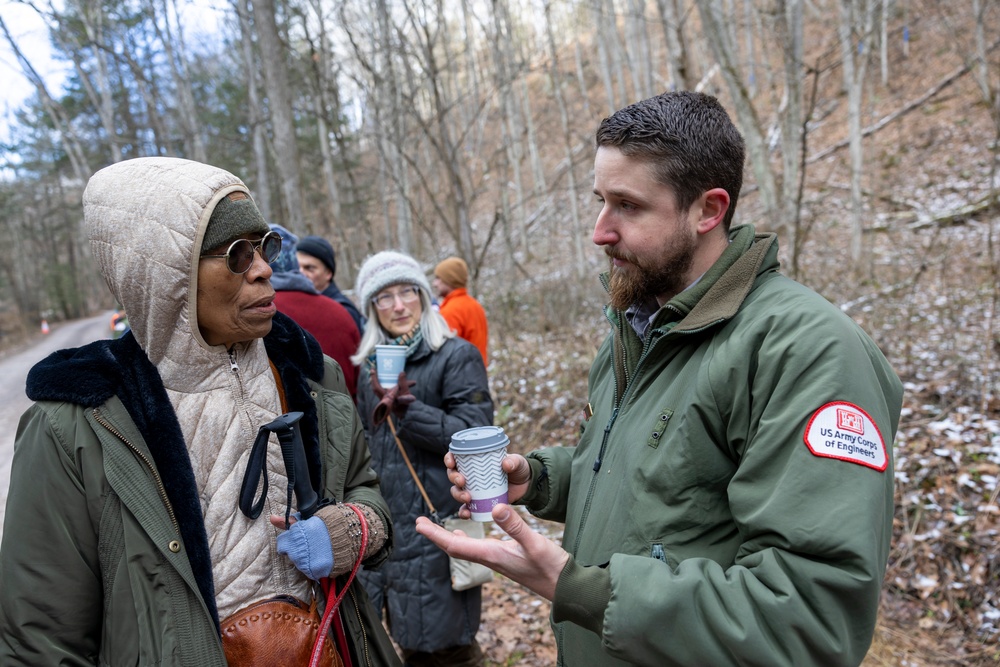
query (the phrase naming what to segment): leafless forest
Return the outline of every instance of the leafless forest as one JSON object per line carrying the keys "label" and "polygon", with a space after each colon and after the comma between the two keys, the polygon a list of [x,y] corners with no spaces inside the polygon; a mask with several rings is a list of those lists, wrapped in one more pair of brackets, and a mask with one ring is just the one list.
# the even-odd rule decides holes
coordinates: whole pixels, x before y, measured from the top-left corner
{"label": "leafless forest", "polygon": [[[1000,473],[1000,174],[1000,4],[992,0],[593,0],[589,2],[386,0],[216,0],[221,20],[207,31],[195,5],[184,0],[70,1],[35,5],[70,76],[60,88],[42,78],[15,26],[0,22],[0,37],[17,53],[14,65],[35,87],[36,95],[8,118],[12,140],[0,148],[0,345],[12,346],[36,331],[41,317],[56,321],[112,306],[82,241],[80,196],[89,174],[114,161],[148,155],[176,155],[217,164],[245,178],[266,217],[298,233],[325,234],[338,248],[338,284],[348,290],[365,255],[393,246],[428,263],[459,253],[473,269],[473,288],[491,317],[491,379],[500,423],[522,449],[573,441],[586,395],[586,371],[605,329],[598,278],[605,261],[588,239],[596,210],[592,193],[593,132],[600,119],[618,107],[668,89],[698,89],[720,96],[747,139],[748,160],[737,220],[780,233],[784,271],[817,290],[869,330],[905,382],[906,399],[895,451],[897,494],[895,536],[876,637],[865,665],[982,665],[1000,663],[1000,582],[998,480]],[[481,639],[495,665],[549,665],[555,657],[544,602],[500,578],[488,585]],[[541,525],[557,538],[559,526]]]}

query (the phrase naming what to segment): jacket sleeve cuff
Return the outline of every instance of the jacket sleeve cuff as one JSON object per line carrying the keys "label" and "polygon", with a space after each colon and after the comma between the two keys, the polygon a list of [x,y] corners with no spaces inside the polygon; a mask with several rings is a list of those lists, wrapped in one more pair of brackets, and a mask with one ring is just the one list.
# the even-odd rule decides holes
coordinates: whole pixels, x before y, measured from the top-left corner
{"label": "jacket sleeve cuff", "polygon": [[530,454],[527,459],[531,473],[531,476],[528,489],[522,498],[517,501],[517,504],[521,504],[525,506],[530,510],[543,508],[547,506],[549,499],[549,483],[547,471],[545,464],[542,460],[532,457]]}
{"label": "jacket sleeve cuff", "polygon": [[603,629],[604,616],[611,597],[611,578],[608,569],[596,566],[585,567],[577,564],[571,555],[558,580],[552,605],[553,620],[557,623],[567,621],[576,624],[601,636]]}

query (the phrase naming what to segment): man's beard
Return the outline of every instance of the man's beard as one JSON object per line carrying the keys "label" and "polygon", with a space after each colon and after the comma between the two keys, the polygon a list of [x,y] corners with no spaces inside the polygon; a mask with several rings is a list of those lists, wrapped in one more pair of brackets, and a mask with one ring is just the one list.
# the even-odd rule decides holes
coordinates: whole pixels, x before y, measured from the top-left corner
{"label": "man's beard", "polygon": [[647,265],[632,253],[623,249],[615,249],[609,246],[605,247],[605,253],[612,260],[616,258],[630,262],[625,266],[617,268],[611,260],[611,275],[609,287],[610,303],[615,310],[623,311],[633,305],[648,302],[661,295],[670,299],[686,287],[687,275],[694,260],[694,243],[687,235],[676,234],[668,256],[663,258],[655,265]]}

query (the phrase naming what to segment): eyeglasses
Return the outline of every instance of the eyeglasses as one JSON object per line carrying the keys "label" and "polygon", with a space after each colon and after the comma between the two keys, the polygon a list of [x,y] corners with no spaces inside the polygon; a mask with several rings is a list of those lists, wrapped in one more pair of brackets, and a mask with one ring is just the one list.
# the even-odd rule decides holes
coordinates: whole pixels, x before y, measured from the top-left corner
{"label": "eyeglasses", "polygon": [[277,259],[281,251],[282,241],[280,235],[275,232],[269,232],[256,242],[245,239],[238,239],[234,241],[223,255],[202,255],[201,258],[225,258],[227,267],[230,272],[237,275],[246,273],[253,264],[255,252],[259,251],[263,259],[269,264]]}
{"label": "eyeglasses", "polygon": [[397,293],[388,292],[384,292],[371,299],[372,303],[380,310],[387,310],[393,307],[397,297],[405,304],[413,303],[419,299],[419,288],[412,286],[401,288]]}

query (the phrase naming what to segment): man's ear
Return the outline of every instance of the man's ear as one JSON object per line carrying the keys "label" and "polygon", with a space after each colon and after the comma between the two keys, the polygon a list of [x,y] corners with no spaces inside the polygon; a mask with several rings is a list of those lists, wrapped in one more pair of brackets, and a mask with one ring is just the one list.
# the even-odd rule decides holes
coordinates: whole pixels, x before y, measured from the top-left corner
{"label": "man's ear", "polygon": [[724,188],[714,188],[704,192],[695,204],[696,209],[700,213],[696,228],[697,233],[702,234],[708,233],[721,225],[729,208],[730,202],[730,196]]}

